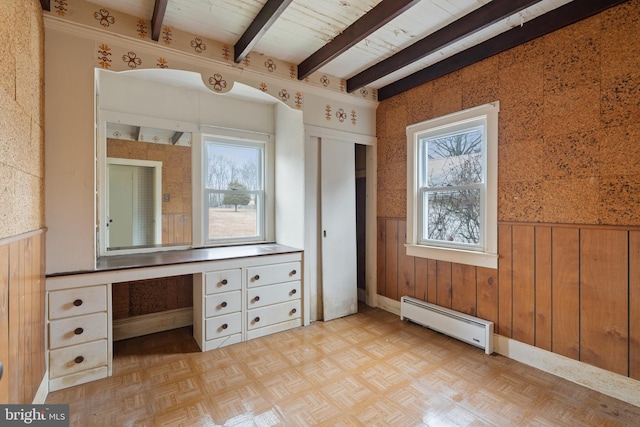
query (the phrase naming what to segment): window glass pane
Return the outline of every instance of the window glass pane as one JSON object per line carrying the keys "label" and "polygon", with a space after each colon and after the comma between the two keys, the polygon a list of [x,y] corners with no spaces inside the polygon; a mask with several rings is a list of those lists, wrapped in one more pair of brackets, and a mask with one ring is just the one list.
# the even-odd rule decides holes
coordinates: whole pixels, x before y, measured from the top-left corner
{"label": "window glass pane", "polygon": [[462,244],[470,244],[477,245],[480,241],[480,222],[481,192],[479,188],[449,191],[434,191],[424,193],[423,202],[423,210],[426,214],[423,220],[423,239]]}
{"label": "window glass pane", "polygon": [[215,192],[209,194],[207,214],[208,214],[208,225],[207,236],[208,240],[241,240],[255,238],[260,235],[260,226],[258,210],[261,206],[261,198],[256,193],[238,192]]}
{"label": "window glass pane", "polygon": [[263,183],[263,172],[264,150],[262,144],[219,140],[206,142],[206,168],[205,185],[206,189],[205,206],[206,239],[210,242],[215,241],[235,242],[246,241],[258,241],[263,239],[263,196],[264,192]]}
{"label": "window glass pane", "polygon": [[220,143],[207,143],[207,166],[206,187],[211,189],[226,190],[230,189],[241,190],[254,190],[261,189],[262,181],[261,177],[262,147],[254,146],[242,146]]}
{"label": "window glass pane", "polygon": [[482,158],[483,148],[483,137],[482,128],[473,128],[460,132],[421,140],[423,156],[426,150],[427,158],[426,178],[426,184],[430,187],[459,186],[484,182],[483,162]]}

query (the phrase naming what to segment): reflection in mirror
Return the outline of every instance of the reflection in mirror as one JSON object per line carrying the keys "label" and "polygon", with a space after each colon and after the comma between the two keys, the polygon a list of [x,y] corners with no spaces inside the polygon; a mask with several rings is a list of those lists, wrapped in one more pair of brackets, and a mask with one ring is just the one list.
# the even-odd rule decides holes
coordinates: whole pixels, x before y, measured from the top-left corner
{"label": "reflection in mirror", "polygon": [[168,246],[192,245],[191,158],[191,149],[192,137],[191,133],[114,123],[107,123],[106,128],[107,150],[107,194],[105,199],[107,203],[106,216],[107,231],[106,236],[106,246],[108,251]]}

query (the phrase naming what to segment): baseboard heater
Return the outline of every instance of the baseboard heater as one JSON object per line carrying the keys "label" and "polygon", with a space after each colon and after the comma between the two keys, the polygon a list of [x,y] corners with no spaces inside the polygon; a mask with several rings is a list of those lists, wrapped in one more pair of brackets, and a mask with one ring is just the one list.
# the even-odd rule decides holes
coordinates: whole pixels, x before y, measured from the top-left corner
{"label": "baseboard heater", "polygon": [[462,313],[432,304],[404,295],[401,299],[401,319],[405,319],[442,333],[477,347],[484,349],[486,354],[493,354],[493,332],[494,326],[493,322],[481,319]]}

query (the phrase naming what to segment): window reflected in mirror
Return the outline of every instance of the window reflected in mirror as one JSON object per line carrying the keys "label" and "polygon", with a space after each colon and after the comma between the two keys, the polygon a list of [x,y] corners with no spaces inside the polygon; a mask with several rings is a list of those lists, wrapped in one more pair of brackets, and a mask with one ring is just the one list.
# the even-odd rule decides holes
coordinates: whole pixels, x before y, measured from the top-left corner
{"label": "window reflected in mirror", "polygon": [[106,208],[106,246],[109,251],[170,246],[190,246],[192,242],[192,212],[191,157],[192,133],[114,123],[107,123],[106,130],[107,179]]}

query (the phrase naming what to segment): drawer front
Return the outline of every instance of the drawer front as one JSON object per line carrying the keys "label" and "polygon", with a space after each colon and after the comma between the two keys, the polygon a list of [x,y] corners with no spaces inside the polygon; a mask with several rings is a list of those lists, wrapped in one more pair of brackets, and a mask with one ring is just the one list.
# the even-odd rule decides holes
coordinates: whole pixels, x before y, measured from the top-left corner
{"label": "drawer front", "polygon": [[205,340],[209,340],[242,332],[241,331],[241,312],[212,317],[206,320]]}
{"label": "drawer front", "polygon": [[222,292],[226,292],[241,289],[241,269],[234,269],[232,270],[228,270],[209,272],[205,273],[205,294],[207,295]]}
{"label": "drawer front", "polygon": [[49,292],[49,319],[57,319],[98,312],[107,311],[107,286],[103,285],[81,288],[56,291]]}
{"label": "drawer front", "polygon": [[79,344],[100,339],[107,339],[107,314],[103,312],[86,315],[56,320],[52,320],[49,324],[49,330],[50,348],[56,348]]}
{"label": "drawer front", "polygon": [[263,286],[249,289],[247,291],[247,307],[251,309],[282,302],[300,299],[300,284],[299,280],[294,282],[282,283],[274,285]]}
{"label": "drawer front", "polygon": [[299,281],[301,277],[300,262],[293,262],[287,263],[253,267],[247,269],[247,287],[254,287],[289,281]]}
{"label": "drawer front", "polygon": [[296,300],[268,306],[247,311],[247,330],[250,330],[294,319],[300,318],[301,314],[300,305],[300,300]]}
{"label": "drawer front", "polygon": [[234,291],[232,292],[228,292],[210,295],[205,298],[205,317],[209,317],[227,314],[241,311],[241,291]]}
{"label": "drawer front", "polygon": [[50,351],[50,377],[55,378],[101,366],[107,366],[107,340],[100,340],[92,342]]}

